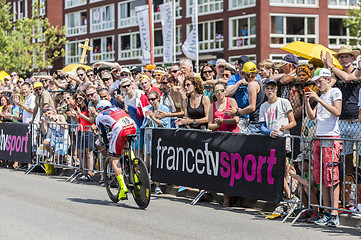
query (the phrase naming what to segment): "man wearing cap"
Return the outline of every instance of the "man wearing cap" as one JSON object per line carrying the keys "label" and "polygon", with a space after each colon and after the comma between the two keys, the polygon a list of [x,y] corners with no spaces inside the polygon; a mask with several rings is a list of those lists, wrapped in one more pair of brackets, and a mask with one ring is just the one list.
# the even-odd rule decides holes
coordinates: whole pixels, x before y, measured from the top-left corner
{"label": "man wearing cap", "polygon": [[50,93],[46,90],[44,90],[43,85],[41,82],[37,82],[34,84],[35,100],[35,105],[33,113],[32,119],[30,122],[30,124],[34,122],[34,120],[37,115],[37,114],[39,110],[40,116],[41,117],[42,115],[42,109],[46,106],[50,107],[51,109],[55,109],[55,106],[53,100],[50,95]]}
{"label": "man wearing cap", "polygon": [[159,87],[160,85],[160,79],[164,76],[165,72],[164,68],[160,67],[157,67],[154,72],[155,78],[156,79],[153,79],[151,83],[153,84],[153,86]]}
{"label": "man wearing cap", "polygon": [[155,70],[155,66],[153,64],[150,64],[146,65],[146,66],[143,71],[143,74],[148,76],[152,81],[153,79],[153,75]]}
{"label": "man wearing cap", "polygon": [[134,82],[138,82],[139,76],[140,78],[141,68],[137,66],[133,66],[130,70],[131,71],[131,75],[134,81]]}
{"label": "man wearing cap", "polygon": [[293,54],[288,54],[282,57],[282,61],[278,64],[275,66],[280,68],[283,72],[282,74],[277,74],[272,76],[272,78],[276,80],[279,83],[286,85],[290,83],[294,82],[297,77],[296,71],[299,66],[299,62],[297,56]]}
{"label": "man wearing cap", "polygon": [[[237,102],[238,108],[244,108],[248,106],[249,105],[248,100],[248,94],[247,81],[243,78],[242,73],[243,65],[247,62],[249,62],[249,58],[247,56],[243,55],[244,56],[240,56],[235,65],[236,65],[237,74],[233,75],[228,79],[227,84],[226,93],[226,97],[231,97],[235,98],[236,102]],[[241,132],[247,128],[249,119],[249,114],[244,114],[246,115],[240,115],[239,121],[238,125]]]}
{"label": "man wearing cap", "polygon": [[248,62],[244,64],[241,73],[245,78],[248,84],[247,92],[248,94],[248,99],[249,105],[243,108],[240,108],[228,110],[225,111],[225,114],[229,116],[240,116],[249,114],[249,124],[243,132],[249,134],[256,133],[260,132],[259,115],[260,106],[264,101],[265,95],[263,91],[263,86],[261,81],[257,77],[257,69],[256,65],[252,62]]}
{"label": "man wearing cap", "polygon": [[[337,54],[332,55],[337,58],[343,69],[342,71],[333,65],[333,61],[330,54],[327,52],[325,56],[321,56],[325,67],[330,68],[333,73],[331,78],[335,85],[333,86],[340,89],[342,93],[342,111],[340,117],[340,133],[342,138],[353,139],[361,139],[361,124],[358,120],[358,109],[359,93],[361,86],[359,79],[361,79],[361,68],[354,68],[353,63],[357,58],[360,53],[358,50],[354,50],[349,46],[342,46]],[[346,156],[345,162],[346,166],[345,170],[347,175],[353,172],[353,143],[349,141],[345,141],[343,144],[343,150],[341,154]],[[358,152],[361,153],[361,147],[359,144],[358,148]]]}
{"label": "man wearing cap", "polygon": [[109,86],[109,93],[113,96],[114,91],[117,89],[119,89],[120,83],[124,78],[129,78],[130,80],[131,76],[131,73],[129,69],[127,68],[123,68],[120,70],[119,79],[116,80],[111,86],[110,88]]}

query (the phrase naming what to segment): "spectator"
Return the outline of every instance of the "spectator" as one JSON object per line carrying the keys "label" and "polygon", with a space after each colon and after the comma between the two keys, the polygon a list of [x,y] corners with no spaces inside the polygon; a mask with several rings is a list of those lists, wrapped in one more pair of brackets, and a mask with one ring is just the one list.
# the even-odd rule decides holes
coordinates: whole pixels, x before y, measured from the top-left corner
{"label": "spectator", "polygon": [[88,101],[88,110],[90,114],[91,118],[92,116],[94,120],[98,114],[95,108],[100,99],[99,95],[95,87],[94,86],[90,86],[86,91],[86,93]]}
{"label": "spectator", "polygon": [[218,82],[213,86],[214,98],[215,98],[213,104],[211,104],[209,112],[208,126],[209,130],[218,131],[239,132],[238,124],[239,116],[233,116],[233,117],[225,115],[225,111],[233,108],[237,108],[237,104],[234,98],[225,97],[225,86],[222,82]]}
{"label": "spectator", "polygon": [[276,67],[280,68],[283,73],[281,74],[275,74],[275,75],[271,77],[276,80],[279,83],[283,85],[287,85],[296,81],[296,71],[299,66],[299,62],[297,57],[293,54],[288,54],[284,56],[282,58],[282,62],[276,65]]}
{"label": "spectator", "polygon": [[209,97],[203,95],[204,88],[200,79],[193,77],[186,77],[184,83],[184,87],[186,92],[187,98],[183,100],[182,106],[184,113],[184,118],[176,120],[176,124],[180,126],[186,126],[190,128],[197,129],[208,129],[208,118],[210,103]]}
{"label": "spectator", "polygon": [[203,95],[205,95],[209,97],[212,103],[212,100],[213,92],[212,92],[214,84],[217,82],[216,79],[217,72],[216,71],[214,67],[210,64],[205,64],[200,73],[201,79],[203,80],[202,85],[203,83],[205,91],[204,89]]}
{"label": "spectator", "polygon": [[266,79],[271,78],[273,76],[275,69],[275,65],[272,60],[268,59],[261,61],[258,66],[259,66],[259,74],[261,77],[263,82]]}
{"label": "spectator", "polygon": [[[353,67],[353,63],[357,58],[360,53],[358,50],[354,50],[349,46],[342,46],[338,52],[334,57],[337,58],[342,67],[343,71],[333,65],[333,61],[330,54],[327,51],[326,56],[322,57],[325,68],[330,68],[333,72],[331,79],[334,84],[334,86],[340,89],[342,94],[342,110],[339,123],[340,133],[342,138],[351,139],[361,139],[361,125],[358,121],[358,112],[359,92],[361,88],[361,84],[359,80],[361,79],[361,69]],[[346,175],[354,174],[353,154],[354,144],[350,141],[346,141],[343,146],[343,150],[341,154],[345,156],[345,171]],[[361,153],[361,148],[360,144],[357,144],[357,152]]]}
{"label": "spectator", "polygon": [[137,82],[138,84],[139,78],[141,76],[141,72],[142,72],[140,67],[136,66],[134,66],[130,69],[132,78],[136,84]]}
{"label": "spectator", "polygon": [[47,106],[52,109],[56,109],[55,108],[53,100],[50,95],[49,92],[43,89],[43,84],[40,82],[36,82],[34,85],[34,89],[36,96],[35,100],[35,104],[33,116],[31,122],[30,120],[30,124],[34,122],[35,116],[37,116],[38,110],[40,113],[40,117],[41,117],[43,112],[42,109],[44,109],[45,106]]}
{"label": "spectator", "polygon": [[221,58],[216,61],[216,70],[217,74],[216,78],[217,80],[222,82],[226,84],[227,82],[223,80],[223,73],[226,67],[227,63],[224,59]]}
{"label": "spectator", "polygon": [[99,94],[98,92],[100,100],[107,100],[111,102],[112,106],[114,106],[118,107],[122,109],[123,107],[123,105],[115,99],[111,97],[111,96],[108,91],[109,90],[105,88],[101,88],[103,89],[100,89]]}
{"label": "spectator", "polygon": [[181,82],[183,82],[186,77],[194,77],[195,75],[195,73],[193,71],[193,65],[191,60],[189,59],[184,59],[180,60],[180,70],[182,75],[177,75],[180,76],[183,78],[182,80],[178,79],[177,80]]}
{"label": "spectator", "polygon": [[[22,101],[16,99],[15,101],[14,99],[14,104],[15,104],[21,108],[23,112],[22,118],[22,122],[25,123],[30,123],[30,122],[32,119],[34,111],[35,105],[35,96],[32,94],[30,84],[26,82],[25,81],[22,85],[22,93],[25,98],[24,104]],[[35,120],[35,123],[38,123],[40,118],[40,114],[38,113]]]}
{"label": "spectator", "polygon": [[309,59],[308,66],[311,72],[311,76],[313,76],[316,69],[317,70],[319,68],[324,68],[324,64],[323,64],[322,60],[316,58],[312,58],[310,61]]}
{"label": "spectator", "polygon": [[67,154],[70,144],[70,140],[68,132],[68,128],[67,123],[63,115],[59,115],[53,110],[50,107],[46,106],[43,109],[43,114],[41,117],[40,123],[42,134],[46,136],[43,142],[44,148],[51,154],[51,158],[58,164],[62,164],[62,161],[66,158],[64,158]]}
{"label": "spectator", "polygon": [[[74,73],[72,72],[68,72],[66,73],[61,70],[58,70],[56,74],[55,72],[53,75],[53,81],[54,83],[57,87],[66,91],[73,92],[75,92],[78,86],[76,81],[72,79],[74,78]],[[59,76],[62,77],[66,81],[62,81],[60,84],[57,80],[56,82],[56,78]],[[70,75],[73,77],[73,78],[71,78]]]}
{"label": "spectator", "polygon": [[234,108],[225,111],[225,114],[229,116],[241,116],[249,114],[249,123],[248,127],[243,131],[246,133],[258,133],[260,125],[258,121],[259,121],[259,110],[261,105],[264,101],[264,95],[262,83],[257,77],[257,69],[256,65],[252,62],[248,62],[243,65],[243,68],[241,72],[244,76],[248,84],[248,91],[247,89],[249,105],[244,108]]}
{"label": "spectator", "polygon": [[17,72],[13,72],[10,74],[11,78],[11,82],[13,85],[17,84],[17,83],[19,80],[19,76]]}
{"label": "spectator", "polygon": [[85,95],[83,92],[78,92],[75,97],[76,101],[76,106],[74,110],[71,110],[72,116],[71,114],[73,120],[81,125],[77,132],[77,138],[78,146],[77,144],[78,153],[77,155],[82,157],[83,161],[83,167],[88,170],[87,175],[83,175],[79,180],[84,181],[90,181],[94,174],[94,158],[93,154],[94,142],[94,136],[92,131],[90,127],[95,120],[91,117],[89,113]]}
{"label": "spectator", "polygon": [[12,113],[12,109],[13,107],[10,102],[9,98],[5,95],[2,94],[0,97],[0,103],[2,107],[0,116],[0,120],[3,122],[12,122],[13,120]]}
{"label": "spectator", "polygon": [[[11,116],[12,122],[21,122],[23,117],[23,113],[21,108],[19,106],[13,105],[11,111]],[[12,97],[13,102],[19,102],[20,100],[20,94],[16,92],[13,92]]]}
{"label": "spectator", "polygon": [[173,65],[172,65],[170,73],[175,77],[176,77],[176,74],[179,73],[180,73],[180,65],[177,63],[173,63]]}
{"label": "spectator", "polygon": [[8,92],[12,92],[14,89],[14,88],[11,78],[7,76],[5,76],[4,79],[4,87],[2,89],[3,93],[4,91]]}
{"label": "spectator", "polygon": [[144,92],[147,97],[151,91],[157,91],[161,96],[161,93],[158,87],[153,86],[148,76],[146,75],[141,75],[139,78],[140,86],[141,88]]}
{"label": "spectator", "polygon": [[143,74],[148,76],[152,83],[154,75],[155,67],[153,64],[149,64],[147,65],[146,66],[143,71]]}
{"label": "spectator", "polygon": [[[306,108],[308,117],[312,120],[316,118],[318,119],[316,136],[330,138],[340,138],[340,133],[338,119],[341,114],[342,106],[342,92],[337,88],[332,88],[331,73],[329,69],[321,69],[317,78],[315,79],[317,86],[322,93],[320,97],[313,91],[305,92]],[[322,192],[324,205],[328,207],[338,208],[339,194],[340,189],[339,182],[339,174],[338,161],[340,153],[342,149],[341,141],[336,140],[332,140],[331,144],[333,147],[321,147],[320,140],[314,140],[313,165],[313,175],[317,184],[320,184],[320,171],[322,171]],[[324,217],[314,223],[321,225],[325,225],[335,227],[339,225],[338,210],[327,210],[324,213]],[[311,98],[318,103],[314,110],[311,108],[310,103]]]}
{"label": "spectator", "polygon": [[[236,63],[236,66],[237,74],[233,75],[228,79],[227,84],[226,93],[226,97],[232,97],[236,100],[238,107],[242,109],[248,106],[249,105],[248,96],[248,89],[247,85],[248,85],[247,81],[243,78],[242,73],[243,65],[250,60],[247,56],[240,56]],[[238,123],[240,131],[242,131],[246,129],[249,123],[249,116],[250,115],[246,114],[244,115],[240,115],[239,118],[239,123]]]}

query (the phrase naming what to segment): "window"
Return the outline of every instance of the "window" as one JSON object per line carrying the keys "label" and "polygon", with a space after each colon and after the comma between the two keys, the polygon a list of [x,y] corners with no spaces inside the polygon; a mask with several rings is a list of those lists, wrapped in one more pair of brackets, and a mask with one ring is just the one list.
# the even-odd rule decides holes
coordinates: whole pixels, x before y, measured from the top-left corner
{"label": "window", "polygon": [[[198,34],[199,52],[205,52],[223,50],[223,21],[212,21],[208,22],[205,22],[198,24]],[[192,29],[192,25],[188,25],[188,34]]]}
{"label": "window", "polygon": [[163,40],[162,31],[161,29],[159,30],[155,30],[154,33],[154,56],[160,57],[158,56],[163,56]]}
{"label": "window", "polygon": [[119,39],[118,50],[119,48],[118,60],[136,59],[140,59],[142,55],[140,39],[140,37],[139,33],[133,33],[129,34],[119,35]]}
{"label": "window", "polygon": [[[221,12],[223,11],[223,0],[198,0],[198,14],[201,15],[205,15],[205,14]],[[187,0],[187,8],[188,10],[187,15],[188,17],[192,16],[193,2],[193,0]]]}
{"label": "window", "polygon": [[87,3],[87,1],[85,0],[65,0],[65,8],[70,8],[79,6],[84,5],[88,4]]}
{"label": "window", "polygon": [[[238,61],[238,60],[240,56],[230,56],[229,59],[229,63],[233,64]],[[253,55],[245,55],[251,60],[249,61],[256,62],[256,56],[255,54]]]}
{"label": "window", "polygon": [[346,8],[346,9],[353,5],[356,5],[358,1],[359,0],[328,0],[328,7],[331,8]]}
{"label": "window", "polygon": [[24,18],[24,14],[23,1],[18,1],[18,14],[17,12],[18,16],[18,19],[22,19]]}
{"label": "window", "polygon": [[230,0],[229,3],[229,8],[230,10],[234,10],[239,9],[252,7],[256,6],[256,0]]}
{"label": "window", "polygon": [[318,7],[318,0],[270,0],[270,6],[279,6],[296,7]]}
{"label": "window", "polygon": [[176,55],[178,55],[182,54],[182,27],[180,26],[176,26]]}
{"label": "window", "polygon": [[69,36],[73,36],[77,35],[86,34],[87,32],[87,12],[83,11],[85,12],[76,12],[68,14],[65,15],[65,23],[67,34],[65,35]]}
{"label": "window", "polygon": [[46,13],[46,4],[45,0],[39,0],[39,8],[40,6],[39,11],[40,16],[44,16]]}
{"label": "window", "polygon": [[91,21],[90,32],[97,32],[106,30],[110,30],[114,29],[114,5],[107,5],[109,6],[104,6],[97,8],[95,8],[91,9]]}
{"label": "window", "polygon": [[279,47],[294,41],[302,41],[310,43],[318,43],[317,35],[318,33],[318,18],[315,16],[300,17],[295,15],[283,16],[285,14],[281,15],[271,15],[271,47]]}
{"label": "window", "polygon": [[[172,0],[153,0],[153,4],[154,22],[160,21],[161,19],[160,14],[160,10],[159,5],[160,5],[164,3],[170,2]],[[177,1],[176,2],[176,7],[175,5],[176,11],[175,9],[176,14],[176,18],[181,18],[181,9],[182,11],[181,4],[181,0]],[[174,1],[173,2],[174,4]]]}
{"label": "window", "polygon": [[16,2],[13,2],[13,20],[15,23],[16,19]]}
{"label": "window", "polygon": [[[77,45],[82,44],[86,43],[84,42],[86,41],[73,41],[75,42],[70,42],[65,45],[66,56],[65,57],[65,65],[66,65],[74,63],[79,63],[80,61],[81,56],[82,52],[82,48],[81,48]],[[86,57],[84,62],[85,64],[87,63],[87,59]]]}
{"label": "window", "polygon": [[114,38],[113,36],[109,36],[107,37],[103,37],[91,40],[91,46],[93,47],[93,51],[91,53],[91,62],[102,61],[106,61],[104,60],[110,61],[114,61],[115,57],[114,56]]}
{"label": "window", "polygon": [[253,16],[248,16],[233,18],[230,19],[230,27],[229,25],[230,33],[230,44],[229,42],[230,49],[237,49],[255,47],[256,45],[256,20],[255,15],[251,15]]}
{"label": "window", "polygon": [[346,16],[330,16],[329,19],[329,48],[338,48],[342,46],[343,45],[354,45],[358,44],[356,38],[352,37],[349,36],[349,30],[344,27],[343,22],[343,18],[346,18]]}
{"label": "window", "polygon": [[135,1],[130,1],[128,2],[120,2],[118,5],[118,28],[122,28],[128,26],[133,26],[137,25],[137,21],[135,9]]}

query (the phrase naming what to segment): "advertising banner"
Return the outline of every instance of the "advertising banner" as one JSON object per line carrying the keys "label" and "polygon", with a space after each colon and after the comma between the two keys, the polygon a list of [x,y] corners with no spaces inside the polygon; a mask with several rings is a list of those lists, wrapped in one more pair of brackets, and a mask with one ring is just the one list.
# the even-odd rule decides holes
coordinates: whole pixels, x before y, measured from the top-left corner
{"label": "advertising banner", "polygon": [[277,202],[282,199],[286,152],[285,149],[285,138],[280,137],[275,139],[267,136],[259,135],[245,135],[222,132],[209,132],[192,130],[152,129],[152,148],[151,155],[152,159],[151,172],[153,181],[196,188],[210,191],[226,193],[231,195],[260,200],[264,200],[272,202]]}
{"label": "advertising banner", "polygon": [[135,7],[136,14],[139,26],[140,36],[141,45],[142,49],[142,64],[146,65],[151,63],[151,55],[150,51],[151,51],[150,43],[151,45],[150,36],[149,14],[149,9],[148,5],[141,5],[143,6],[139,6]]}
{"label": "advertising banner", "polygon": [[193,1],[192,16],[192,28],[191,32],[187,34],[186,41],[184,42],[182,46],[182,50],[186,57],[192,60],[196,60],[196,56],[197,38],[197,34],[198,34],[196,30],[197,18],[197,1]]}
{"label": "advertising banner", "polygon": [[173,45],[174,40],[173,31],[174,26],[173,21],[174,16],[173,11],[173,2],[170,2],[159,5],[162,25],[163,45],[163,62],[166,63],[173,63]]}
{"label": "advertising banner", "polygon": [[0,123],[0,160],[8,160],[15,161],[23,163],[31,163],[31,157],[32,153],[31,150],[32,146],[31,127],[29,124],[11,123]]}

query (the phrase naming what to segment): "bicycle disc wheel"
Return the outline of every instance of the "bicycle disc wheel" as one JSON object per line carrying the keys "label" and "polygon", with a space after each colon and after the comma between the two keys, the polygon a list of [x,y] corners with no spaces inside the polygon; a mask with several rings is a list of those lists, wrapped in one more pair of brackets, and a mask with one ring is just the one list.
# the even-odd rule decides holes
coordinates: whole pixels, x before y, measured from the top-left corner
{"label": "bicycle disc wheel", "polygon": [[118,196],[119,196],[120,188],[119,184],[113,169],[112,164],[110,157],[107,157],[104,162],[104,172],[103,172],[105,187],[108,195],[113,202],[116,203],[119,201]]}
{"label": "bicycle disc wheel", "polygon": [[133,196],[136,203],[139,207],[140,208],[144,209],[149,205],[151,194],[151,186],[149,177],[147,169],[143,161],[139,158],[134,158],[130,174],[130,180],[134,185],[134,186],[131,190]]}

